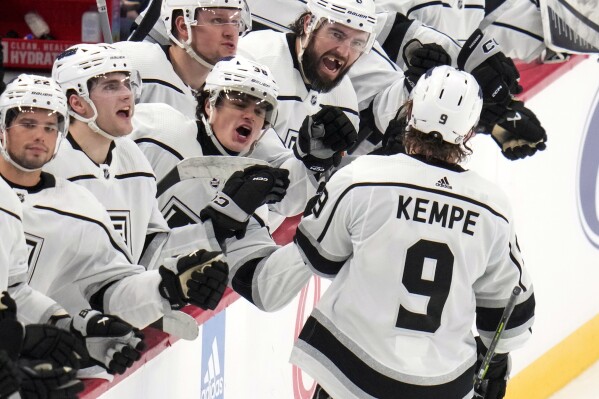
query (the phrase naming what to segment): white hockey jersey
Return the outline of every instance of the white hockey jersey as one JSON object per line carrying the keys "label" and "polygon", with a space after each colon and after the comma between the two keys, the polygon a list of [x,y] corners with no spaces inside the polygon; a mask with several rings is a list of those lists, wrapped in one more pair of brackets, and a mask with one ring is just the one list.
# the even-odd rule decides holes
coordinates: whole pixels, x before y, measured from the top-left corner
{"label": "white hockey jersey", "polygon": [[125,41],[112,44],[122,51],[132,63],[134,68],[139,71],[143,85],[139,103],[165,103],[180,111],[189,118],[195,118],[197,103],[193,89],[183,82],[174,70],[168,56],[168,47],[162,47],[158,44],[145,42],[133,42]]}
{"label": "white hockey jersey", "polygon": [[154,269],[161,265],[165,258],[189,253],[202,248],[206,240],[205,231],[200,225],[171,231],[159,210],[156,198],[156,181],[152,168],[141,151],[131,139],[123,137],[114,140],[105,164],[98,165],[87,156],[69,133],[62,144],[56,158],[44,167],[45,171],[85,187],[99,200],[108,212],[115,230],[120,233],[132,255],[132,262],[141,264],[150,269]]}
{"label": "white hockey jersey", "polygon": [[295,49],[295,35],[265,30],[250,33],[239,40],[238,53],[249,59],[268,66],[279,86],[277,117],[273,127],[287,148],[292,148],[305,117],[317,113],[323,105],[329,105],[341,108],[347,115],[357,130],[359,122],[358,106],[356,94],[348,77],[343,78],[337,87],[327,93],[323,93],[310,89],[304,82],[300,72]]}
{"label": "white hockey jersey", "polygon": [[0,178],[0,230],[2,239],[0,241],[0,291],[8,291],[17,304],[17,315],[19,320],[26,324],[37,323],[45,323],[57,311],[63,309],[56,302],[34,290],[27,284],[28,254],[22,222],[23,218],[21,202],[4,179]]}
{"label": "white hockey jersey", "polygon": [[[170,227],[177,229],[183,226],[205,226],[211,249],[221,251],[220,247],[214,236],[211,222],[201,223],[200,212],[224,185],[232,173],[254,164],[265,164],[265,162],[255,158],[215,155],[217,150],[211,147],[209,138],[199,139],[198,124],[193,120],[187,120],[175,110],[164,104],[144,104],[136,108],[136,115],[142,115],[143,124],[134,120],[136,141],[155,169],[158,177],[158,201],[160,209]],[[288,303],[308,281],[312,274],[305,265],[294,245],[290,244],[282,248],[274,243],[265,224],[267,207],[262,207],[250,218],[245,236],[242,240],[228,239],[224,248],[230,272],[230,286],[260,309],[273,312]],[[273,145],[267,145],[263,137],[254,149],[268,155],[275,166],[290,168],[291,186],[283,203],[289,201],[289,206],[283,205],[283,211],[288,211],[292,215],[299,213],[304,209],[308,197],[314,194],[312,183],[296,183],[310,175],[289,150],[284,148],[272,129],[270,135]]]}
{"label": "white hockey jersey", "polygon": [[90,300],[94,294],[113,283],[104,293],[102,306],[104,312],[116,315],[138,327],[143,327],[161,317],[166,309],[171,309],[168,301],[160,296],[158,289],[161,278],[157,271],[147,271],[141,266],[132,264],[130,254],[121,237],[114,230],[109,216],[104,208],[90,192],[85,188],[43,172],[42,179],[36,187],[26,188],[12,185],[15,192],[23,199],[23,225],[29,251],[28,281],[32,288],[50,297],[72,314],[90,307]]}
{"label": "white hockey jersey", "polygon": [[497,349],[501,354],[516,349],[529,337],[534,317],[534,298],[531,280],[524,267],[514,228],[512,213],[506,197],[498,188],[471,171],[441,163],[428,164],[420,157],[399,154],[392,156],[362,156],[332,176],[310,216],[304,218],[300,224],[295,239],[305,260],[319,275],[335,278],[306,323],[292,352],[291,361],[313,376],[333,398],[391,398],[420,399],[432,398],[455,399],[472,398],[476,347],[471,329],[476,313],[476,324],[484,344],[489,344],[514,287],[519,285],[523,290]]}
{"label": "white hockey jersey", "polygon": [[[187,118],[179,112],[166,104],[142,104],[137,107],[133,120],[134,130],[131,136],[138,145],[150,163],[159,182],[183,159],[202,156],[223,156],[208,136],[201,122]],[[269,128],[255,145],[251,153],[247,154],[248,158],[257,159],[267,162],[271,165],[289,170],[290,185],[284,200],[269,207],[281,216],[294,216],[302,212],[307,202],[316,193],[316,182],[313,176],[295,156],[292,151],[284,147],[281,141],[273,130]],[[198,213],[206,203],[195,201],[187,205],[193,212]],[[166,215],[164,204],[159,203],[162,213]],[[226,159],[235,158],[226,155]]]}

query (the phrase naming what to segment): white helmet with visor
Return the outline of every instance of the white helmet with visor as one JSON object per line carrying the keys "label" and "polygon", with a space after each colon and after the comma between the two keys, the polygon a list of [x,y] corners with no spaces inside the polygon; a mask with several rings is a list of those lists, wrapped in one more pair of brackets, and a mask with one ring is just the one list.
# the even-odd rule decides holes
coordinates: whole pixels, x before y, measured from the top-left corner
{"label": "white helmet with visor", "polygon": [[[68,130],[68,110],[66,98],[60,86],[52,78],[34,75],[21,74],[6,86],[5,90],[0,97],[0,130],[2,139],[0,143],[0,147],[3,157],[17,168],[27,172],[38,170],[42,168],[30,169],[25,167],[12,160],[8,152],[8,139],[7,130],[13,126],[13,122],[19,115],[40,109],[49,111],[48,115],[57,115],[56,124],[50,124],[42,127],[48,132],[58,134],[52,158],[56,155],[62,140],[66,135]],[[35,128],[39,127],[33,122],[27,122],[24,127]]]}
{"label": "white helmet with visor", "polygon": [[[210,69],[215,66],[199,54],[191,47],[192,37],[191,31],[192,27],[210,25],[214,26],[231,25],[236,25],[238,29],[239,34],[243,35],[251,30],[251,16],[248,5],[245,0],[163,0],[161,12],[161,20],[163,21],[166,32],[170,40],[183,49],[197,62]],[[173,30],[174,21],[177,16],[174,11],[179,11],[184,20],[187,31],[187,40],[181,41]],[[234,10],[234,12],[225,14],[218,14],[214,9]],[[209,15],[200,18],[200,11]]]}
{"label": "white helmet with visor", "polygon": [[[129,90],[132,97],[137,102],[141,92],[141,79],[137,70],[133,68],[131,63],[116,47],[106,44],[79,44],[69,48],[59,55],[53,64],[52,76],[61,86],[64,92],[68,93],[72,90],[91,106],[94,113],[92,117],[86,118],[69,109],[70,116],[87,124],[93,131],[109,139],[115,139],[97,125],[96,121],[98,114],[96,107],[90,98],[90,89],[94,83],[101,79],[109,78],[109,74],[122,72],[125,76],[113,91],[114,95],[121,95],[123,89]],[[124,112],[133,113],[133,106]]]}

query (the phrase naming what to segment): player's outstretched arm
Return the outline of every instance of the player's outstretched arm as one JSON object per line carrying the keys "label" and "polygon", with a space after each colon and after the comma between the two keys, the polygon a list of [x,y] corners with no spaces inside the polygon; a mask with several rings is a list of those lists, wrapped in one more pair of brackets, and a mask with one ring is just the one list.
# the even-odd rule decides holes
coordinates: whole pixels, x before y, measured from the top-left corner
{"label": "player's outstretched arm", "polygon": [[235,236],[239,239],[244,237],[250,216],[261,206],[265,204],[272,204],[280,201],[284,198],[289,182],[289,170],[258,165],[254,165],[232,174],[221,191],[200,213],[201,221],[211,220],[217,240],[222,244],[226,238]]}

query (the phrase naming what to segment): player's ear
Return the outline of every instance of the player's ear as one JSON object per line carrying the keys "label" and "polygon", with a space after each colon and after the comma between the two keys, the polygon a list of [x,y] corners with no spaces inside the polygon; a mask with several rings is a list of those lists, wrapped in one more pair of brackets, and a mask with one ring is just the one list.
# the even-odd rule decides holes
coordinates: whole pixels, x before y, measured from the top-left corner
{"label": "player's ear", "polygon": [[82,114],[85,113],[86,107],[85,109],[84,101],[79,95],[75,94],[70,94],[68,97],[68,102],[69,106],[74,112],[78,114]]}
{"label": "player's ear", "polygon": [[209,99],[207,98],[204,103],[204,111],[209,120],[210,119],[212,111],[211,107],[210,106]]}
{"label": "player's ear", "polygon": [[188,38],[188,34],[187,27],[185,23],[185,18],[181,15],[180,15],[176,17],[175,22],[174,24],[177,32],[177,38],[179,38],[181,42],[185,42]]}
{"label": "player's ear", "polygon": [[312,14],[307,14],[303,19],[303,34],[305,35],[308,30],[308,27],[310,23],[313,16]]}

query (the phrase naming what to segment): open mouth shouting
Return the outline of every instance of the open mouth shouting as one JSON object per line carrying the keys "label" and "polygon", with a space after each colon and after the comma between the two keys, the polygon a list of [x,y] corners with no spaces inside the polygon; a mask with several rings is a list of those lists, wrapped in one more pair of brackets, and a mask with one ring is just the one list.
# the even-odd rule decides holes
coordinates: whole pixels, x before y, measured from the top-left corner
{"label": "open mouth shouting", "polygon": [[326,74],[333,77],[337,76],[342,69],[345,64],[344,60],[334,56],[326,55],[321,58],[321,70]]}
{"label": "open mouth shouting", "polygon": [[237,134],[236,136],[236,140],[243,143],[246,143],[249,139],[252,133],[253,128],[251,124],[247,123],[242,123],[244,124],[239,125],[235,130]]}
{"label": "open mouth shouting", "polygon": [[132,115],[132,107],[128,106],[122,108],[117,111],[117,115],[122,118],[126,118],[127,119],[131,117]]}

